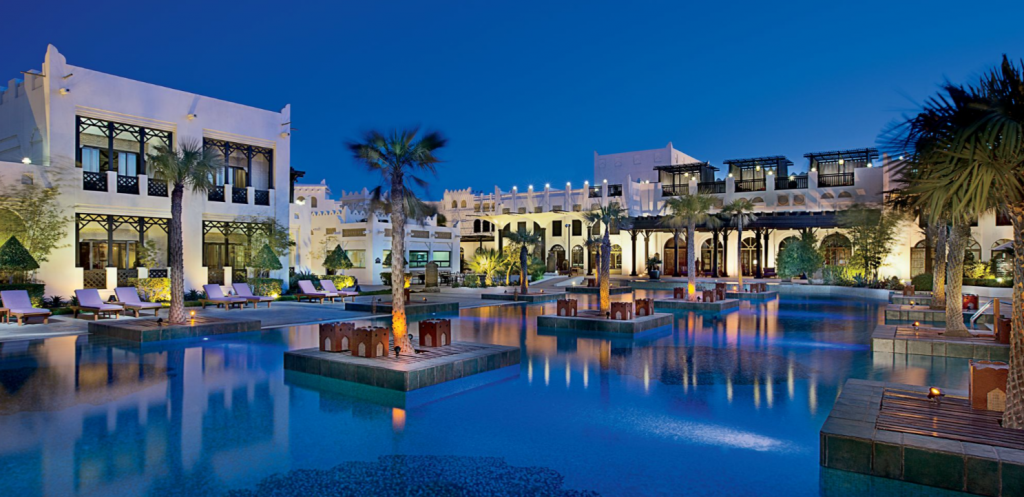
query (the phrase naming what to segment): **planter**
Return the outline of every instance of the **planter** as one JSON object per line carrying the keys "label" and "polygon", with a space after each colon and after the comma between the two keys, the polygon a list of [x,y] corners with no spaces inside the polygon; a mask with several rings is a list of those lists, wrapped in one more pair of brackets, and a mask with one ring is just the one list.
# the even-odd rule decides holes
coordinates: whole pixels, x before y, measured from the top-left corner
{"label": "planter", "polygon": [[649,277],[651,280],[655,280],[660,279],[660,274],[662,273],[658,270],[649,270],[648,273]]}

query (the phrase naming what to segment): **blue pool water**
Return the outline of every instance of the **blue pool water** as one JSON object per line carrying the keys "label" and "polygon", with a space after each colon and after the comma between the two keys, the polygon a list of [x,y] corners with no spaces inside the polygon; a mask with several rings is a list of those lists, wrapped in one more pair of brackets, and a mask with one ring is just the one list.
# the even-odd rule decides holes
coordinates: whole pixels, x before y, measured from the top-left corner
{"label": "blue pool water", "polygon": [[787,298],[765,303],[747,303],[723,319],[680,312],[672,330],[655,331],[636,339],[579,338],[535,328],[535,315],[554,312],[554,304],[466,309],[453,323],[457,340],[522,346],[522,365],[487,379],[493,382],[464,391],[425,396],[410,406],[365,390],[319,387],[283,371],[283,351],[316,346],[316,328],[305,326],[217,339],[183,341],[142,349],[92,336],[0,344],[0,494],[27,497],[37,495],[289,495],[330,491],[341,495],[494,493],[499,489],[526,494],[593,492],[603,495],[937,495],[936,490],[819,468],[819,430],[846,379],[857,378],[966,389],[967,360],[871,353],[868,337],[880,314],[880,304],[862,301]]}

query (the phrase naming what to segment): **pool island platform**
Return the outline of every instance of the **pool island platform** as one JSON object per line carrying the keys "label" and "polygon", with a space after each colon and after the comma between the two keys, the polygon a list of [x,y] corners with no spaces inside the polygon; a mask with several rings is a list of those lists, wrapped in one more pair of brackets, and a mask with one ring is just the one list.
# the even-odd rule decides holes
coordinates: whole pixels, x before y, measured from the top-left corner
{"label": "pool island platform", "polygon": [[740,301],[737,299],[728,298],[711,302],[705,301],[691,301],[684,299],[658,299],[654,300],[654,308],[659,309],[673,311],[715,312],[719,313],[739,309]]}
{"label": "pool island platform", "polygon": [[736,299],[760,301],[765,300],[772,300],[778,298],[778,291],[749,292],[727,291],[726,296],[727,299]]}
{"label": "pool island platform", "polygon": [[925,387],[850,379],[845,384],[820,433],[820,464],[824,467],[976,494],[996,496],[1024,496],[1024,432],[1001,428],[1001,412],[973,409],[969,400],[956,392],[949,392],[938,402],[928,398],[929,388]]}
{"label": "pool island platform", "polygon": [[[410,300],[406,302],[405,311],[407,316],[413,316],[446,313],[459,313],[459,303],[456,301],[437,301],[414,294]],[[344,304],[347,311],[365,312],[373,314],[390,314],[392,311],[392,306],[390,300],[354,302],[349,302]]]}
{"label": "pool island platform", "polygon": [[481,298],[485,300],[494,300],[511,301],[531,303],[537,303],[555,301],[565,296],[567,292],[561,291],[548,292],[533,292],[525,294],[519,293],[482,293]]}
{"label": "pool island platform", "polygon": [[521,353],[519,347],[462,342],[453,342],[449,345],[417,349],[415,354],[403,353],[397,357],[389,350],[389,355],[381,357],[359,357],[347,351],[337,352],[328,352],[315,348],[284,352],[284,370],[293,371],[400,392],[408,392],[491,371],[520,364]]}
{"label": "pool island platform", "polygon": [[261,321],[256,319],[199,317],[190,318],[186,324],[171,324],[167,319],[153,318],[95,321],[88,324],[89,333],[140,343],[145,343],[228,334],[260,331],[262,327]]}
{"label": "pool island platform", "polygon": [[889,352],[893,353],[1003,361],[1009,361],[1010,345],[999,343],[991,333],[975,334],[971,337],[948,337],[943,335],[945,329],[924,326],[900,325],[890,325],[877,325],[872,334],[871,344],[873,352]]}
{"label": "pool island platform", "polygon": [[[600,294],[600,287],[576,286],[565,287],[567,292],[573,294],[587,294],[596,295]],[[609,295],[619,295],[632,293],[635,290],[629,286],[611,286],[609,289]]]}
{"label": "pool island platform", "polygon": [[672,314],[658,313],[642,316],[634,316],[630,319],[610,319],[596,310],[580,310],[576,316],[542,315],[537,317],[537,327],[578,332],[595,332],[625,335],[633,335],[665,326],[670,326],[675,318]]}

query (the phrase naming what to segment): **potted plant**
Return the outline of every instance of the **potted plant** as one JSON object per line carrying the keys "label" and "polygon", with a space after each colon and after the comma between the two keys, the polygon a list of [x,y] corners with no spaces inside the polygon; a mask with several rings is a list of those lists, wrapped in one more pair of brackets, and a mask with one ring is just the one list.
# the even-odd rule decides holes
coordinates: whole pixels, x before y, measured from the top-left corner
{"label": "potted plant", "polygon": [[647,271],[650,279],[654,280],[659,279],[661,273],[658,268],[663,261],[656,255],[647,260]]}

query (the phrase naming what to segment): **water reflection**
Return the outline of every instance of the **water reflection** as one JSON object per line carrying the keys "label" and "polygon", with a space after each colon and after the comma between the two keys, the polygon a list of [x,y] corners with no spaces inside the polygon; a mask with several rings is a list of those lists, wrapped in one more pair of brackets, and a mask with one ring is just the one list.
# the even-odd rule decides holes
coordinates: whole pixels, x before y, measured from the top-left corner
{"label": "water reflection", "polygon": [[[315,327],[306,326],[249,335],[141,347],[95,337],[65,337],[41,341],[0,343],[0,481],[11,495],[216,495],[230,489],[251,488],[270,474],[303,468],[327,469],[347,461],[371,461],[394,454],[500,457],[513,465],[550,468],[565,476],[565,487],[611,493],[678,492],[678,469],[682,464],[699,477],[688,484],[709,491],[726,484],[740,493],[761,491],[765,481],[786,477],[772,489],[789,494],[818,492],[817,432],[845,380],[850,377],[965,388],[967,360],[871,353],[867,343],[880,306],[854,301],[794,299],[747,304],[723,317],[679,312],[672,328],[639,339],[575,336],[535,328],[536,315],[554,312],[554,304],[501,306],[465,310],[453,324],[454,339],[521,346],[525,373],[459,392],[453,391],[419,403],[401,405],[385,395],[376,397],[285,379],[283,351],[317,346]],[[597,305],[594,297],[582,296],[582,305]],[[712,446],[722,450],[711,453],[692,449]],[[606,470],[609,460],[620,461],[615,471]],[[661,294],[637,292],[637,297]]]}

